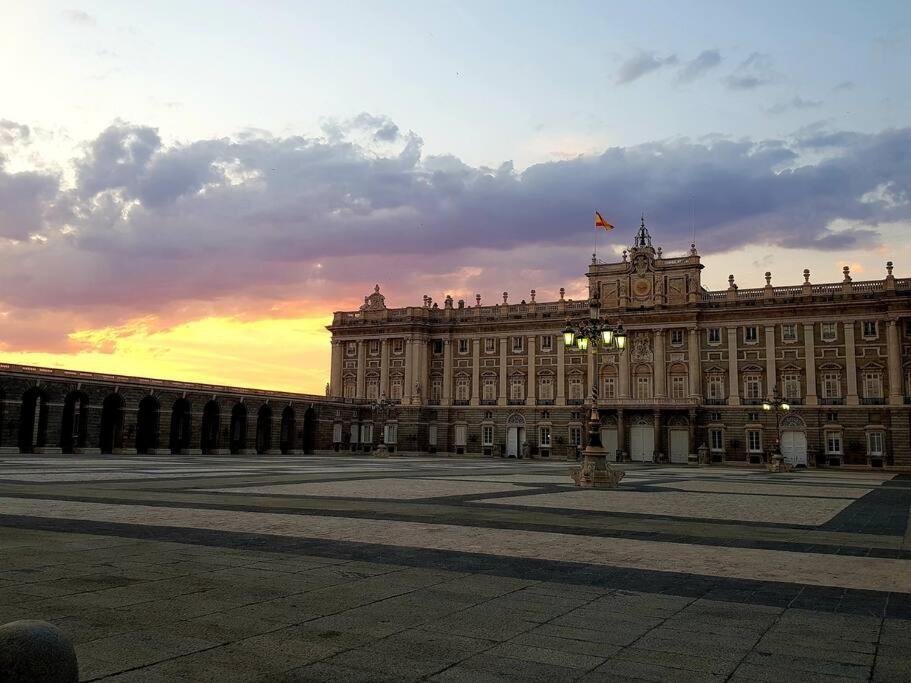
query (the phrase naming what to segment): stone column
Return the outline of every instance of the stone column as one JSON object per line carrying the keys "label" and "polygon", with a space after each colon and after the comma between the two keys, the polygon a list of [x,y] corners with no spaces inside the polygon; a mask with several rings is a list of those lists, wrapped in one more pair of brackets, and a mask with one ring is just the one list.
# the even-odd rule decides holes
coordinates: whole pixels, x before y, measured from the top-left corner
{"label": "stone column", "polygon": [[342,377],[343,357],[343,349],[342,342],[338,340],[332,340],[331,345],[332,349],[331,356],[330,397],[339,397],[343,395]]}
{"label": "stone column", "polygon": [[845,321],[844,326],[847,392],[847,405],[858,405],[856,357],[855,338],[855,325],[854,321]]}
{"label": "stone column", "polygon": [[536,401],[536,352],[535,343],[536,337],[530,334],[527,338],[527,360],[528,364],[527,377],[526,405],[535,405]]}
{"label": "stone column", "polygon": [[665,354],[665,347],[664,330],[660,329],[654,331],[654,362],[655,394],[656,398],[665,398],[667,395],[666,381],[667,377],[667,372]]}
{"label": "stone column", "polygon": [[472,373],[471,396],[471,405],[480,405],[480,339],[476,338],[472,340]]}
{"label": "stone column", "polygon": [[[777,378],[775,350],[775,330],[774,326],[765,326],[765,333],[766,372],[767,380],[767,384],[765,392],[765,396],[770,396],[772,392],[772,388],[777,385]],[[778,387],[780,393],[782,388]]]}
{"label": "stone column", "polygon": [[380,373],[380,382],[379,391],[380,397],[384,397],[389,398],[389,367],[390,363],[389,354],[389,344],[388,339],[384,338],[381,342]]}
{"label": "stone column", "polygon": [[452,343],[450,339],[443,339],[443,366],[442,389],[442,405],[446,406],[451,405],[452,397]]}
{"label": "stone column", "polygon": [[738,327],[727,327],[728,343],[728,365],[729,387],[728,405],[740,405],[739,386],[738,355],[738,339],[737,341]]}
{"label": "stone column", "polygon": [[617,446],[618,450],[625,451],[625,437],[624,414],[623,408],[618,408],[617,413]]}
{"label": "stone column", "polygon": [[428,365],[428,343],[426,339],[418,338],[414,340],[416,363],[415,383],[420,385],[420,393],[416,389],[413,403],[416,405],[425,405],[429,390],[428,387],[429,380]]}
{"label": "stone column", "polygon": [[561,334],[558,338],[557,353],[556,397],[556,405],[561,406],[566,404],[565,377],[565,347]]}
{"label": "stone column", "polygon": [[688,415],[689,421],[689,455],[695,454],[697,453],[696,434],[696,422],[697,412],[695,408],[691,408]]}
{"label": "stone column", "polygon": [[700,397],[702,393],[701,388],[702,383],[700,361],[700,346],[699,329],[696,327],[689,328],[688,347],[688,365],[690,397],[695,398]]}
{"label": "stone column", "polygon": [[661,413],[659,409],[656,409],[653,414],[654,424],[654,433],[653,437],[654,443],[654,450],[658,453],[664,453],[664,450],[662,440]]}
{"label": "stone column", "polygon": [[629,354],[632,352],[628,346],[626,350],[619,352],[619,398],[624,399],[630,398],[630,375]]}
{"label": "stone column", "polygon": [[402,405],[410,405],[412,400],[414,377],[413,345],[411,338],[407,337],[404,340],[405,366],[403,394],[402,401]]}
{"label": "stone column", "polygon": [[499,375],[499,388],[498,405],[507,405],[507,347],[508,339],[504,337],[500,339],[500,352]]}
{"label": "stone column", "polygon": [[367,342],[363,340],[359,340],[357,344],[356,397],[362,399],[366,397],[365,390],[366,353],[367,347]]}
{"label": "stone column", "polygon": [[815,350],[815,342],[814,333],[815,327],[813,323],[803,323],[804,335],[805,367],[806,389],[806,405],[818,405],[817,392],[816,367]]}
{"label": "stone column", "polygon": [[887,341],[888,355],[887,359],[888,367],[889,395],[889,403],[892,405],[900,405],[904,402],[902,384],[901,359],[901,352],[899,336],[899,328],[896,320],[889,320],[887,330]]}

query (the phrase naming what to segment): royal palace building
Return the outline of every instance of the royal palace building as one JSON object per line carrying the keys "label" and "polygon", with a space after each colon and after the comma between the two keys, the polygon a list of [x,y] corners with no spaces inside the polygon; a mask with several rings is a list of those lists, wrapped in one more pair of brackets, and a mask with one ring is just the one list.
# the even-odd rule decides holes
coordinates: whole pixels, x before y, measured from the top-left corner
{"label": "royal palace building", "polygon": [[[629,336],[625,351],[566,348],[561,333],[569,320],[588,317],[589,301],[565,299],[539,303],[532,289],[527,302],[509,303],[507,292],[496,306],[446,299],[441,306],[425,295],[422,306],[388,308],[378,285],[359,310],[333,315],[330,398],[371,404],[350,420],[337,420],[331,433],[334,450],[371,450],[383,439],[391,451],[572,458],[583,441],[590,400],[598,405],[603,445],[612,453],[635,461],[687,462],[701,449],[713,463],[761,463],[779,443],[786,460],[812,466],[911,467],[911,279],[895,278],[889,261],[883,280],[853,281],[846,266],[842,282],[814,284],[807,269],[802,284],[774,287],[768,272],[764,288],[739,289],[731,275],[726,290],[710,291],[701,286],[701,260],[694,244],[687,255],[668,258],[655,248],[643,220],[633,245],[617,263],[604,263],[593,258],[587,273],[590,295],[599,296],[602,316],[623,325]],[[791,410],[764,410],[763,403],[777,395]]]}

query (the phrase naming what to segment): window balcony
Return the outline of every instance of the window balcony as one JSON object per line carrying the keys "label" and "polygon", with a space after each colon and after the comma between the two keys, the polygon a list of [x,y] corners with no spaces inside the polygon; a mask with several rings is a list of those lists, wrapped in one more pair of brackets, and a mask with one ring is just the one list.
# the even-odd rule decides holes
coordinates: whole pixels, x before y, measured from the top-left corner
{"label": "window balcony", "polygon": [[844,399],[840,397],[824,397],[819,400],[822,405],[844,405]]}
{"label": "window balcony", "polygon": [[489,406],[493,405],[497,405],[497,399],[481,399],[480,402],[481,405]]}
{"label": "window balcony", "polygon": [[440,399],[430,398],[432,399],[428,399],[428,405],[440,405]]}
{"label": "window balcony", "polygon": [[759,398],[746,398],[741,402],[745,405],[760,405],[763,403],[763,399]]}
{"label": "window balcony", "polygon": [[553,399],[538,399],[537,402],[538,405],[555,405],[555,400]]}
{"label": "window balcony", "polygon": [[569,398],[571,399],[567,399],[567,404],[570,405],[583,405],[584,403],[584,399],[578,398]]}
{"label": "window balcony", "polygon": [[522,399],[511,398],[507,400],[507,405],[517,406],[520,405],[525,405],[526,402],[524,398]]}
{"label": "window balcony", "polygon": [[861,397],[860,401],[862,405],[881,405],[885,404],[885,399],[882,397]]}
{"label": "window balcony", "polygon": [[786,402],[791,405],[803,405],[805,400],[801,397],[784,397]]}
{"label": "window balcony", "polygon": [[453,401],[453,404],[457,406],[465,406],[469,405],[470,401],[466,399],[457,399]]}
{"label": "window balcony", "polygon": [[723,398],[707,398],[702,402],[706,405],[727,405],[727,399]]}

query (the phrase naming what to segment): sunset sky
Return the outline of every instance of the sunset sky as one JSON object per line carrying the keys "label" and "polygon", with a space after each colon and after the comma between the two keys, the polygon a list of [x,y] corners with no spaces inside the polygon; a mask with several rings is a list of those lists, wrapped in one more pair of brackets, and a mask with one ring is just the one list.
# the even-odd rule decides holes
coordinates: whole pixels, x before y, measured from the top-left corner
{"label": "sunset sky", "polygon": [[390,306],[419,305],[423,295],[496,303],[505,289],[516,302],[536,288],[539,301],[556,298],[559,287],[580,298],[594,239],[592,213],[597,208],[618,228],[597,246],[607,260],[631,243],[641,211],[666,255],[685,252],[694,226],[707,288],[724,288],[731,272],[741,287],[761,286],[768,269],[775,284],[797,284],[808,267],[814,282],[838,281],[846,263],[856,279],[882,278],[887,260],[895,261],[897,277],[911,275],[911,3],[895,2],[333,2],[0,2],[0,361],[318,393],[328,380],[331,311],[355,309],[378,282]]}

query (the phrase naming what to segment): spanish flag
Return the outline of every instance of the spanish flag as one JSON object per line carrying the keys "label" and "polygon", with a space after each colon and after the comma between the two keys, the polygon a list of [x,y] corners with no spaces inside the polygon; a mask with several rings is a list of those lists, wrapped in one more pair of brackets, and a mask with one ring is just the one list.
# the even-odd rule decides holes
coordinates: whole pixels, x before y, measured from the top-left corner
{"label": "spanish flag", "polygon": [[606,221],[598,211],[595,211],[595,227],[605,229],[605,231],[609,231],[613,230],[615,226]]}

